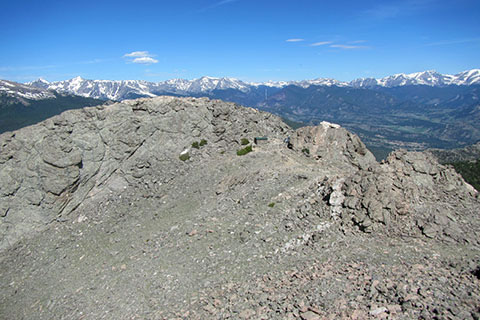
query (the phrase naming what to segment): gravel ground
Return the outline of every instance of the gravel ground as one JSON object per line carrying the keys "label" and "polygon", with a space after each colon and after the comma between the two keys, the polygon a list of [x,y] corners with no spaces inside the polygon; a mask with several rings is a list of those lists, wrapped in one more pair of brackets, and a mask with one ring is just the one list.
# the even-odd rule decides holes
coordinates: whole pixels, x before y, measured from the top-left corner
{"label": "gravel ground", "polygon": [[[35,232],[27,233],[0,253],[0,319],[378,319],[480,319],[479,196],[450,170],[419,154],[398,152],[385,164],[371,163],[370,154],[356,137],[337,127],[327,124],[296,133],[294,150],[285,148],[281,131],[272,131],[268,142],[258,143],[248,155],[237,156],[236,152],[241,146],[233,141],[241,137],[245,124],[234,125],[226,107],[218,116],[233,127],[231,136],[217,124],[199,133],[209,132],[207,146],[189,149],[190,160],[180,162],[178,155],[182,148],[172,144],[168,152],[158,148],[163,133],[155,131],[132,147],[129,156],[119,156],[120,166],[112,159],[104,159],[98,174],[109,172],[69,214],[60,215]],[[174,112],[186,117],[169,97],[167,107],[180,110]],[[262,130],[253,128],[245,137],[260,136]],[[190,145],[192,137],[188,136],[177,140],[183,145]],[[130,102],[139,111],[142,103]],[[270,119],[280,128],[280,120]],[[216,134],[225,138],[214,140]]]}

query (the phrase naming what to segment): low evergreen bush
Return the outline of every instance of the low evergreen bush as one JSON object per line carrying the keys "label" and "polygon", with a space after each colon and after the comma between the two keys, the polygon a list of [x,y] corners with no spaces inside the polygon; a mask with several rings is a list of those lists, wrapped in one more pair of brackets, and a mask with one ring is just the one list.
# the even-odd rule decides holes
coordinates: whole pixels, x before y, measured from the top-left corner
{"label": "low evergreen bush", "polygon": [[189,159],[190,159],[190,155],[187,153],[183,153],[185,154],[181,154],[179,157],[179,158],[181,161],[185,161]]}
{"label": "low evergreen bush", "polygon": [[252,151],[252,146],[250,145],[242,149],[237,150],[237,154],[238,156],[242,156],[247,154]]}

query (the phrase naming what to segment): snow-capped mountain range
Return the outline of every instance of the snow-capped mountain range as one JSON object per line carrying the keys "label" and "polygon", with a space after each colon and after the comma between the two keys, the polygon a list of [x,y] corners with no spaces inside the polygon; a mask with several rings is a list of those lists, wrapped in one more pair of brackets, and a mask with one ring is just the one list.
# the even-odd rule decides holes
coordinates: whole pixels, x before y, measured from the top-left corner
{"label": "snow-capped mountain range", "polygon": [[[312,80],[251,83],[231,78],[222,78],[204,77],[192,80],[174,79],[161,82],[149,82],[141,80],[123,80],[119,81],[103,80],[88,80],[78,77],[68,80],[51,82],[41,79],[25,84],[25,87],[32,87],[66,94],[70,94],[99,99],[112,100],[121,100],[140,97],[150,97],[167,94],[182,95],[195,95],[208,93],[217,90],[236,90],[247,93],[260,87],[281,88],[291,85],[307,88],[312,85],[321,86],[334,86],[360,88],[385,87],[393,87],[411,85],[446,86],[451,85],[480,85],[480,69],[472,69],[455,75],[441,74],[435,71],[429,71],[407,74],[397,74],[379,79],[371,78],[364,78],[356,79],[350,82],[343,82],[332,79],[320,78]],[[3,81],[0,85],[0,90],[9,91],[9,82]],[[45,99],[48,95],[48,91],[44,91]]]}
{"label": "snow-capped mountain range", "polygon": [[27,85],[10,81],[4,80],[0,80],[0,94],[6,95],[7,97],[19,100],[27,99],[30,100],[41,100],[55,97],[54,92],[46,90],[31,85]]}
{"label": "snow-capped mountain range", "polygon": [[480,84],[480,69],[472,69],[459,73],[455,75],[441,74],[435,71],[427,71],[408,74],[397,74],[379,79],[369,78],[362,78],[351,81],[348,85],[354,87],[360,88],[377,86],[388,87],[393,87],[411,85],[445,86],[450,85],[469,85]]}
{"label": "snow-capped mountain range", "polygon": [[254,89],[261,87],[280,88],[293,85],[305,88],[312,85],[323,86],[347,86],[350,84],[332,79],[327,79],[321,78],[312,80],[294,81],[282,81],[276,82],[272,81],[261,83],[251,83],[232,78],[217,78],[204,76],[200,78],[191,80],[181,79],[173,79],[160,82],[149,82],[141,80],[88,80],[78,77],[68,80],[53,82],[49,82],[43,79],[39,79],[35,81],[27,83],[27,85],[43,89],[56,91],[61,93],[65,93],[100,99],[121,100],[138,97],[152,97],[165,94],[186,95],[209,93],[215,90],[226,90],[231,89],[247,93]]}

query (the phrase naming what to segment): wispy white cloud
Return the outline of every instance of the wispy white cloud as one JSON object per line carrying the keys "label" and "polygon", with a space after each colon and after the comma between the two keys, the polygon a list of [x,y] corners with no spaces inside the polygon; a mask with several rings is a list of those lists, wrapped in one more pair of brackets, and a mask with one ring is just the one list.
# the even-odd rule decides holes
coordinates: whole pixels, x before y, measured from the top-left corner
{"label": "wispy white cloud", "polygon": [[365,40],[357,40],[348,42],[350,44],[358,44],[368,42]]}
{"label": "wispy white cloud", "polygon": [[306,40],[299,38],[293,38],[291,39],[287,39],[286,42],[301,42]]}
{"label": "wispy white cloud", "polygon": [[230,3],[236,2],[239,0],[222,0],[224,1],[220,1],[215,4],[215,6],[219,6],[224,5]]}
{"label": "wispy white cloud", "polygon": [[199,10],[200,12],[204,11],[225,5],[239,1],[240,0],[221,0],[223,1],[219,1],[209,6],[203,8]]}
{"label": "wispy white cloud", "polygon": [[321,41],[323,42],[318,42],[310,44],[310,46],[320,46],[327,45],[333,43],[330,41]]}
{"label": "wispy white cloud", "polygon": [[366,49],[370,47],[366,46],[350,45],[340,44],[333,44],[329,46],[332,48],[338,48],[347,50],[354,49]]}
{"label": "wispy white cloud", "polygon": [[149,52],[147,51],[133,51],[135,52],[128,53],[123,56],[124,57],[146,57],[150,56]]}
{"label": "wispy white cloud", "polygon": [[[336,42],[334,41],[325,41],[315,42],[308,45],[311,47],[327,46],[331,48],[336,48],[348,50],[355,49],[368,49],[371,47],[364,45],[360,45],[367,42],[366,40],[353,40],[355,41],[350,41],[345,44],[334,43]],[[300,38],[293,38],[285,40],[287,42],[302,42],[307,40]]]}
{"label": "wispy white cloud", "polygon": [[133,59],[133,61],[131,62],[138,64],[153,64],[158,63],[158,60],[155,59],[150,57],[140,57]]}
{"label": "wispy white cloud", "polygon": [[158,60],[152,58],[156,55],[151,54],[147,51],[133,51],[135,52],[128,53],[123,56],[123,57],[127,59],[128,62],[138,64],[153,64],[158,63]]}
{"label": "wispy white cloud", "polygon": [[438,46],[451,45],[469,43],[480,43],[480,38],[473,38],[469,39],[460,39],[450,40],[446,40],[435,42],[427,43],[426,46]]}

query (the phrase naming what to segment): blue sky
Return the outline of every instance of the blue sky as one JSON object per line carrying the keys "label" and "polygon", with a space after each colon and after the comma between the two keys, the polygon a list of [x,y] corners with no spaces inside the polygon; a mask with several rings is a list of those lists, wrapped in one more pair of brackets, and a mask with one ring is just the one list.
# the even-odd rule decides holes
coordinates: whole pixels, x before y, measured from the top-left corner
{"label": "blue sky", "polygon": [[409,0],[389,1],[347,0],[325,1],[300,0],[292,1],[249,0],[103,1],[77,1],[27,0],[23,1],[3,1],[0,12],[0,78],[23,82],[42,77],[50,81],[65,80],[79,75],[88,79],[138,79],[150,81],[160,81],[173,78],[196,78],[206,75],[217,77],[233,77],[247,81],[296,80],[324,77],[346,81],[361,77],[381,77],[397,73],[408,73],[433,69],[441,73],[453,74],[466,70],[480,67],[480,0]]}

